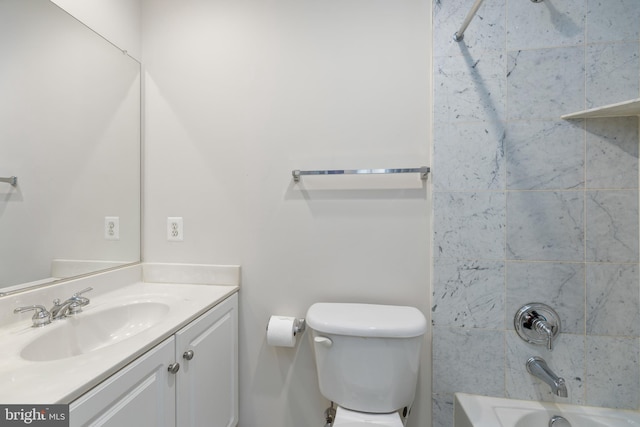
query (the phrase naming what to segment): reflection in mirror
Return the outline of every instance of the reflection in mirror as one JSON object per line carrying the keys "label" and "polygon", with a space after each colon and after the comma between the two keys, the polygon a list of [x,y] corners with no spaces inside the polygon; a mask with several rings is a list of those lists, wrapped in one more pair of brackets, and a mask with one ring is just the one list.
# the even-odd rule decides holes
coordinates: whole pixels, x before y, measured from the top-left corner
{"label": "reflection in mirror", "polygon": [[140,64],[59,8],[48,0],[0,0],[0,177],[17,176],[17,185],[0,182],[0,292],[37,284],[140,261]]}

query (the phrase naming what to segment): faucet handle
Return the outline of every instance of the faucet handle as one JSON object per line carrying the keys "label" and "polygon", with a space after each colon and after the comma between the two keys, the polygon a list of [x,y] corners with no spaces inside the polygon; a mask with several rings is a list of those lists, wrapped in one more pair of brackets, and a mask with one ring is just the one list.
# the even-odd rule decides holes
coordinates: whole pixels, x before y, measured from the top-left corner
{"label": "faucet handle", "polygon": [[87,287],[89,288],[84,289],[73,294],[73,297],[79,297],[81,294],[86,293],[93,290],[93,288],[91,287]]}
{"label": "faucet handle", "polygon": [[20,307],[14,309],[14,314],[22,313],[26,311],[35,310],[35,314],[31,317],[33,322],[32,327],[40,327],[51,323],[51,316],[44,306],[40,305],[34,305],[30,306]]}
{"label": "faucet handle", "polygon": [[559,333],[561,329],[561,322],[558,313],[549,306],[542,303],[528,303],[521,307],[516,314],[514,318],[514,326],[516,331],[521,338],[526,341],[533,344],[546,345],[547,349],[551,351],[554,348],[552,343]]}
{"label": "faucet handle", "polygon": [[77,292],[73,294],[70,300],[73,301],[69,306],[69,314],[77,314],[82,312],[82,308],[90,303],[90,300],[87,298],[80,295],[93,290],[92,286],[87,288]]}
{"label": "faucet handle", "polygon": [[547,343],[547,348],[550,352],[552,349],[552,343],[554,336],[554,325],[549,325],[546,319],[535,318],[532,323],[533,328],[541,334],[546,335]]}

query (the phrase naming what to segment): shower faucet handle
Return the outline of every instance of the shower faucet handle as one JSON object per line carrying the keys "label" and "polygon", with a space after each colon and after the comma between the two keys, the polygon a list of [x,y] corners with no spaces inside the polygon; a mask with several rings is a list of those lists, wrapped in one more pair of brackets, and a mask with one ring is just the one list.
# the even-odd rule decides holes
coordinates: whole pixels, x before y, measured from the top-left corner
{"label": "shower faucet handle", "polygon": [[547,339],[547,349],[551,351],[552,349],[552,342],[554,337],[553,326],[550,326],[546,320],[546,318],[541,318],[543,317],[539,315],[533,320],[532,324],[533,328],[537,331],[542,335],[546,335]]}
{"label": "shower faucet handle", "polygon": [[526,341],[533,344],[545,345],[550,352],[553,348],[553,341],[557,336],[561,329],[561,323],[560,318],[556,311],[547,305],[542,303],[528,303],[521,307],[516,314],[514,318],[514,326],[516,331],[521,338]]}

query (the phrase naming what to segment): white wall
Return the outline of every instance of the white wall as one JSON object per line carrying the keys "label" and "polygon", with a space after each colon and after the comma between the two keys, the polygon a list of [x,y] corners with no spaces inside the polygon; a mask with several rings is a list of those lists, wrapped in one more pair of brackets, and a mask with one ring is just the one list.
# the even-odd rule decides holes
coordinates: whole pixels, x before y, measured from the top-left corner
{"label": "white wall", "polygon": [[[146,68],[145,259],[152,262],[235,263],[243,265],[240,330],[240,426],[291,427],[322,425],[325,403],[318,391],[312,352],[306,337],[295,350],[266,347],[264,331],[270,313],[303,316],[314,301],[359,301],[416,305],[429,315],[429,194],[417,176],[304,178],[297,186],[289,179],[292,168],[412,167],[429,164],[430,5],[417,0],[395,3],[376,0],[333,3],[279,0],[269,3],[254,1],[144,0],[142,6],[143,62]],[[78,0],[55,1],[135,56],[136,2],[97,1],[90,5]],[[430,426],[430,336],[425,339],[423,368],[410,426]],[[171,244],[165,240],[166,216],[184,216],[185,242]],[[133,28],[119,28],[124,21]]]}
{"label": "white wall", "polygon": [[140,0],[51,0],[69,13],[123,50],[127,50],[130,55],[137,59],[141,57],[140,32]]}
{"label": "white wall", "polygon": [[[358,301],[417,305],[428,315],[430,293],[428,285],[429,202],[426,189],[417,176],[304,178],[300,185],[292,184],[291,169],[374,167],[416,167],[428,163],[430,7],[423,1],[352,0],[347,2],[277,1],[147,0],[143,2],[143,61],[146,69],[145,260],[155,262],[240,263],[243,268],[240,307],[240,426],[289,427],[323,425],[322,413],[328,404],[319,396],[311,347],[305,337],[296,349],[274,349],[265,344],[265,326],[270,313],[303,316],[314,301]],[[425,338],[425,359],[412,426],[430,425],[430,349]],[[185,242],[176,243],[165,241],[166,216],[184,216]]]}

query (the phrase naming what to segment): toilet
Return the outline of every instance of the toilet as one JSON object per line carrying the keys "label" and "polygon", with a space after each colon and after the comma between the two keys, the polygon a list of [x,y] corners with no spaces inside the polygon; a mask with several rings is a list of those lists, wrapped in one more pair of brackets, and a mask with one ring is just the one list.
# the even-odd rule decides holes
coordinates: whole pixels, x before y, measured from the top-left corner
{"label": "toilet", "polygon": [[419,367],[422,338],[426,330],[426,320],[422,313],[414,307],[370,304],[342,303],[315,303],[308,309],[306,321],[314,349],[320,392],[324,397],[338,405],[332,427],[403,427],[403,422],[399,413],[410,407],[414,399]]}

